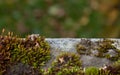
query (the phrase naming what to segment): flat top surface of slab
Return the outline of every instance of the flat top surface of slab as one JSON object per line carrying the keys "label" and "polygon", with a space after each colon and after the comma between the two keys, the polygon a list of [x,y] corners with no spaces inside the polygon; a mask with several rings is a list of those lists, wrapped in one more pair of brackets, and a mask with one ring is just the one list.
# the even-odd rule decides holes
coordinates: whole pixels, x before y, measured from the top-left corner
{"label": "flat top surface of slab", "polygon": [[[57,56],[63,52],[68,52],[77,53],[76,50],[76,45],[82,41],[87,40],[89,40],[94,44],[90,46],[94,46],[97,44],[93,42],[99,41],[104,39],[102,38],[92,38],[94,39],[90,38],[92,39],[88,38],[89,39],[83,38],[46,38],[46,40],[50,45],[51,46],[52,60],[50,61],[53,61]],[[109,60],[105,58],[100,58],[92,56],[86,55],[81,55],[81,59],[83,63],[83,67],[92,66],[94,66],[99,67],[104,65],[105,64],[109,64],[113,63]],[[111,39],[111,38],[108,40],[114,40],[115,41],[113,45],[117,48],[120,49],[120,39]]]}

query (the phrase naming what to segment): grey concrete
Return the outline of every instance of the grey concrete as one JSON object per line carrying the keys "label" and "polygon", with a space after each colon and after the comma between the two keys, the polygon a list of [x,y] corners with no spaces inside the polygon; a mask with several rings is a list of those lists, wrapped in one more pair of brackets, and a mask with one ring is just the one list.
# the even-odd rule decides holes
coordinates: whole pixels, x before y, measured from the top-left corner
{"label": "grey concrete", "polygon": [[[47,38],[46,40],[50,45],[53,50],[57,50],[68,51],[73,51],[73,53],[76,49],[75,48],[76,44],[80,42],[82,40],[79,38]],[[119,49],[120,49],[120,39],[112,39],[110,40],[115,40],[116,41],[113,45]],[[94,42],[95,41],[101,40],[103,39],[99,39],[95,38],[97,39],[93,38],[95,39],[88,39]],[[86,38],[81,38],[84,39]]]}
{"label": "grey concrete", "polygon": [[[50,44],[51,48],[52,57],[53,59],[51,61],[54,61],[55,57],[59,55],[60,53],[64,52],[68,52],[77,53],[76,50],[76,45],[82,40],[79,38],[47,38],[46,41]],[[81,58],[83,65],[83,67],[94,66],[99,67],[104,65],[105,64],[109,64],[113,63],[109,60],[105,58],[100,58],[92,56],[82,55]],[[116,41],[115,42],[113,45],[119,49],[120,49],[120,39],[110,39],[112,40]],[[103,40],[101,39],[97,38],[99,39],[93,38],[95,39],[88,39],[91,40],[93,42],[100,40]],[[49,67],[49,66],[51,62],[50,62],[46,65]],[[115,53],[112,51],[112,50],[108,53]],[[94,52],[95,50],[92,52],[95,53],[97,52]],[[115,54],[111,54],[113,55]]]}

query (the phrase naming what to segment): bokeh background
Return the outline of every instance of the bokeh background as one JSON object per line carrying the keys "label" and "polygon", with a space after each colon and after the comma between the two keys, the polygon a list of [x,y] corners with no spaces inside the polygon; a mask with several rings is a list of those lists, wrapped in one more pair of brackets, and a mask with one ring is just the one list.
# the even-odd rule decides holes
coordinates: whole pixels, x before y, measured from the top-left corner
{"label": "bokeh background", "polygon": [[71,37],[78,38],[80,37],[85,38],[83,37],[90,38],[98,38],[105,37],[110,38],[114,37],[115,38],[119,38],[120,36],[120,0],[0,0],[0,30],[2,30],[4,28],[9,31],[11,31],[18,35],[23,36],[23,37],[29,34],[39,34],[43,36],[52,38],[53,37],[57,38],[66,37]]}

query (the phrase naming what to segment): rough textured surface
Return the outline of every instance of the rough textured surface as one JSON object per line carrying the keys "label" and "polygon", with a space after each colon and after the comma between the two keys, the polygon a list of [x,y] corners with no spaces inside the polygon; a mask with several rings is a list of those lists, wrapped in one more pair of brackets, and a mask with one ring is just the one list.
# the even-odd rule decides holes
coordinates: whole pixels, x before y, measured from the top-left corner
{"label": "rough textured surface", "polygon": [[12,65],[9,69],[8,67],[7,71],[5,75],[40,75],[38,71],[36,71],[28,65],[20,63],[19,63],[15,65]]}
{"label": "rough textured surface", "polygon": [[104,65],[105,64],[109,64],[113,63],[109,60],[105,58],[100,58],[91,56],[83,55],[81,57],[83,67],[87,67],[92,66],[100,67]]}
{"label": "rough textured surface", "polygon": [[[46,41],[48,41],[49,45],[50,43],[51,49],[52,59],[49,61],[53,61],[57,55],[58,56],[60,53],[64,52],[68,52],[77,53],[76,50],[76,45],[82,40],[78,38],[53,38],[55,39],[51,38],[47,38]],[[109,60],[105,58],[94,57],[94,56],[83,55],[82,54],[81,59],[83,63],[83,67],[94,66],[99,67],[104,65],[105,64],[109,64],[113,63]],[[116,48],[120,49],[120,40],[118,39],[110,39],[113,40],[116,42],[113,44]],[[100,40],[103,40],[101,39],[87,39],[93,42]],[[47,67],[50,67],[51,62],[48,63],[47,65],[46,63]],[[111,50],[109,53],[111,54],[111,52],[113,56],[114,54],[115,53]],[[93,54],[97,52],[93,51]],[[94,44],[91,46],[96,46]]]}
{"label": "rough textured surface", "polygon": [[[56,50],[69,51],[74,52],[75,50],[75,48],[76,44],[80,42],[82,40],[78,38],[47,38],[46,41],[48,41],[51,46],[51,49]],[[115,42],[113,45],[119,49],[120,49],[120,39],[110,39],[112,40],[116,41]],[[88,39],[94,42],[102,39]],[[84,38],[83,37],[83,39],[84,39]]]}
{"label": "rough textured surface", "polygon": [[65,38],[67,39],[63,38],[57,39],[58,38],[54,39],[49,38],[47,39],[46,39],[49,43],[51,46],[52,51],[53,50],[57,50],[66,51],[75,52],[76,50],[75,49],[75,45],[81,40],[79,39],[75,39]]}

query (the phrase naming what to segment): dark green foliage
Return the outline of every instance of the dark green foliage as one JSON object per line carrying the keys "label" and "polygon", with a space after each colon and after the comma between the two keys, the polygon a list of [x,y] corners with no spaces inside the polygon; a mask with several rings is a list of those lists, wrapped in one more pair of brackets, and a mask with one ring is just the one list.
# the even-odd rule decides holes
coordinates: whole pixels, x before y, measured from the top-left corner
{"label": "dark green foliage", "polygon": [[[6,28],[13,31],[17,34],[21,34],[23,36],[33,33],[38,33],[47,37],[120,37],[119,31],[120,33],[120,29],[119,6],[120,4],[119,0],[113,0],[109,2],[108,0],[103,1],[95,0],[96,1],[90,0],[1,0],[0,3],[0,29],[5,28]],[[117,11],[117,13],[114,13],[114,11]],[[52,13],[48,13],[51,12],[52,10]],[[53,7],[53,9],[50,8]],[[117,9],[116,7],[117,5]]]}

